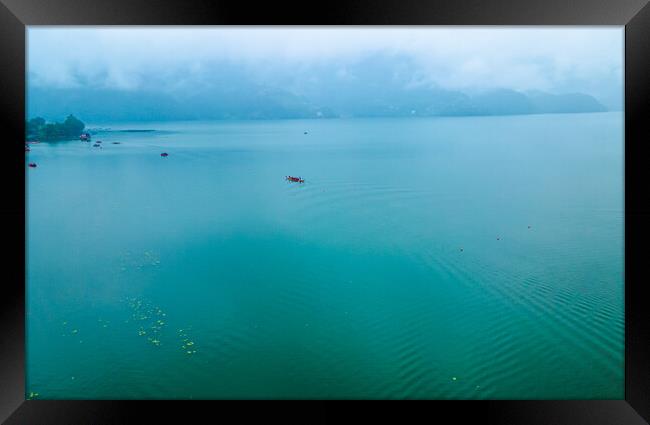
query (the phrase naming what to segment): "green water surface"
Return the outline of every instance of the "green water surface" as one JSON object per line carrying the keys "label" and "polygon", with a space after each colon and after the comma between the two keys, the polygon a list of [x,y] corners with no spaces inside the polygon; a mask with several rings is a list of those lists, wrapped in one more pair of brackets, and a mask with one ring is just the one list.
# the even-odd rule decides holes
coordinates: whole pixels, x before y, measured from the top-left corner
{"label": "green water surface", "polygon": [[[25,160],[39,166],[27,169],[27,395],[44,399],[223,398],[612,399],[623,399],[624,344],[623,275],[623,114],[609,113],[494,117],[221,122],[115,123],[111,129],[151,129],[155,132],[107,132],[94,135],[104,148],[78,141],[33,145]],[[286,174],[304,177],[304,184],[285,181]]]}

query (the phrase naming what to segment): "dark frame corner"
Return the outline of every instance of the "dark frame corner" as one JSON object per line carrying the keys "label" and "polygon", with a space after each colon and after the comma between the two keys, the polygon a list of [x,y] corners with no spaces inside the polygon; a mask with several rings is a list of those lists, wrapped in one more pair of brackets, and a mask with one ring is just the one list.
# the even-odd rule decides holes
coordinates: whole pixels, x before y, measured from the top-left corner
{"label": "dark frame corner", "polygon": [[467,421],[502,424],[639,425],[650,422],[650,316],[646,308],[643,247],[650,234],[650,199],[641,191],[650,174],[643,145],[648,142],[647,127],[650,92],[650,6],[647,0],[622,0],[607,2],[596,0],[492,0],[460,0],[455,2],[406,0],[361,0],[353,2],[284,4],[261,2],[252,6],[244,2],[217,0],[155,1],[139,0],[87,1],[63,0],[0,0],[0,107],[3,112],[0,117],[7,154],[0,156],[5,201],[0,211],[4,226],[5,255],[0,256],[4,275],[3,293],[0,301],[0,420],[10,424],[39,423],[145,423],[178,417],[189,423],[191,416],[223,417],[222,411],[237,412],[240,420],[273,416],[304,421],[322,420],[338,414],[333,408],[341,404],[310,404],[310,412],[298,415],[299,411],[282,403],[267,403],[260,409],[231,408],[220,402],[194,402],[189,409],[188,404],[138,401],[25,401],[24,371],[25,367],[25,233],[25,178],[23,146],[25,99],[25,27],[31,25],[231,25],[235,24],[308,25],[625,25],[625,400],[436,402],[434,410],[428,403],[412,403],[405,409],[399,404],[376,404],[344,418],[366,421],[371,416],[404,420],[406,415],[419,414],[428,417],[450,416],[461,422]]}

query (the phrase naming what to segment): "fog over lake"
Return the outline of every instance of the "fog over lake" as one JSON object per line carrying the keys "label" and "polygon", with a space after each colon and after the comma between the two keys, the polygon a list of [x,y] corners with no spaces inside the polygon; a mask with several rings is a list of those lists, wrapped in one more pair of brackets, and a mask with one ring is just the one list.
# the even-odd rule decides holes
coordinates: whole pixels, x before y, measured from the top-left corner
{"label": "fog over lake", "polygon": [[42,115],[54,120],[74,111],[93,122],[143,120],[323,118],[330,117],[495,115],[570,112],[596,112],[622,109],[623,29],[614,27],[572,28],[453,28],[285,28],[138,28],[33,28],[29,29],[28,116]]}

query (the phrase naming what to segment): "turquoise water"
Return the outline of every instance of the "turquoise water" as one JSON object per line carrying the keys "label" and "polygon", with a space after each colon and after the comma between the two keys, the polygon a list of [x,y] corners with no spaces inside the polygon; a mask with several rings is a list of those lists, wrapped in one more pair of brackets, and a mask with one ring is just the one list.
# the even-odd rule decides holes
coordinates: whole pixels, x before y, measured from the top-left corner
{"label": "turquoise water", "polygon": [[[623,263],[623,115],[618,113],[499,117],[233,122],[178,122],[110,125],[114,129],[156,129],[147,133],[105,132],[93,137],[103,141],[103,149],[78,141],[34,145],[26,158],[39,166],[27,170],[27,393],[43,399],[220,398],[623,399]],[[285,175],[303,176],[305,184],[286,182]]]}

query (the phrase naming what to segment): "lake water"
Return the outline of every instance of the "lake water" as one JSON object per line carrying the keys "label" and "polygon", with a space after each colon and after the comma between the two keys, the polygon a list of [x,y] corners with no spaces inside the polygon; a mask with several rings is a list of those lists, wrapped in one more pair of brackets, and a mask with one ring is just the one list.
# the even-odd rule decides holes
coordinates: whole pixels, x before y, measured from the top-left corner
{"label": "lake water", "polygon": [[[155,132],[104,132],[92,138],[103,141],[101,149],[80,141],[33,145],[25,160],[39,166],[27,169],[27,394],[41,399],[228,398],[622,399],[624,386],[623,113],[599,113],[500,117],[141,123],[110,124],[111,129],[151,129]],[[303,176],[304,184],[285,181],[285,175]]]}

